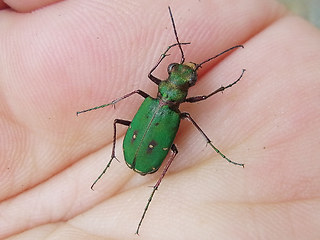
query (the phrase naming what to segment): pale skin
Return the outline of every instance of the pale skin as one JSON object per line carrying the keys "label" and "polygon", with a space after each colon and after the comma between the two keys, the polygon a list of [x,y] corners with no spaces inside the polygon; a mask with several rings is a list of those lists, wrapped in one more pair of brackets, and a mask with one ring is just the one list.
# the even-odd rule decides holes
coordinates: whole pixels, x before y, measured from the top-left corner
{"label": "pale skin", "polygon": [[[19,239],[244,239],[320,239],[320,164],[319,160],[320,112],[320,54],[320,32],[302,19],[291,15],[277,3],[269,0],[215,1],[166,2],[156,1],[107,1],[13,1],[0,2],[0,77],[1,81],[0,162],[0,238]],[[228,163],[212,150],[190,122],[183,120],[175,141],[179,152],[155,195],[140,229],[140,237],[134,234],[153,185],[159,177],[161,169],[157,173],[143,177],[127,168],[122,155],[121,144],[126,127],[119,127],[116,153],[120,163],[114,162],[92,191],[90,186],[108,162],[111,152],[114,118],[131,120],[143,98],[134,96],[117,104],[115,108],[109,107],[76,116],[77,111],[107,103],[138,88],[156,97],[156,86],[146,76],[167,46],[175,42],[167,6],[172,8],[180,41],[192,43],[183,47],[187,61],[200,62],[234,45],[243,44],[246,48],[237,50],[225,57],[208,63],[200,70],[198,83],[190,89],[189,96],[206,94],[237,79],[244,67],[247,71],[238,84],[200,103],[182,104],[181,109],[188,112],[221,151],[233,161],[244,163],[245,169]],[[170,50],[171,55],[153,74],[165,80],[167,64],[179,60],[179,52],[177,48]],[[37,10],[31,14],[22,13]]]}

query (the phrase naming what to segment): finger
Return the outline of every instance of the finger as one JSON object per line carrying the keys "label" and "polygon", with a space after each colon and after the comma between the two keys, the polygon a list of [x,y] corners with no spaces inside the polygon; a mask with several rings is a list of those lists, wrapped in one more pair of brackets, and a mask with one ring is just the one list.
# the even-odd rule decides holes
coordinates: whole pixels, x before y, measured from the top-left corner
{"label": "finger", "polygon": [[[4,0],[5,4],[7,4],[9,7],[18,12],[30,12],[35,10],[60,1],[62,0],[28,0],[24,1],[14,0]],[[0,3],[0,7],[1,9],[1,5]]]}
{"label": "finger", "polygon": [[8,5],[2,1],[0,1],[0,10],[8,8]]}

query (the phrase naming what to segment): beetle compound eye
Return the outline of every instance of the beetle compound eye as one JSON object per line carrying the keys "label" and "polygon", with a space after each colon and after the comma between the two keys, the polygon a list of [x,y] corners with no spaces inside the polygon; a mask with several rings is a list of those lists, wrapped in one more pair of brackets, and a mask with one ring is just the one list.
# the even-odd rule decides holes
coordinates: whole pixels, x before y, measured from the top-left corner
{"label": "beetle compound eye", "polygon": [[197,80],[197,73],[195,72],[194,71],[189,80],[189,86],[194,86]]}
{"label": "beetle compound eye", "polygon": [[168,65],[168,74],[170,74],[175,66],[178,64],[176,63],[172,63]]}

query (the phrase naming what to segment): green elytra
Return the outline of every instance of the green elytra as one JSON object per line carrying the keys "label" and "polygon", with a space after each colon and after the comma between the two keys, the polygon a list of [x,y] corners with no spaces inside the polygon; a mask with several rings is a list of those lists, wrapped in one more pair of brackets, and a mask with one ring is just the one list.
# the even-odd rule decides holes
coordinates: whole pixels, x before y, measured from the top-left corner
{"label": "green elytra", "polygon": [[[170,45],[162,55],[157,63],[151,70],[148,75],[149,79],[158,85],[158,93],[156,99],[139,89],[131,92],[107,104],[77,112],[77,115],[86,112],[112,105],[134,94],[138,94],[145,98],[132,121],[117,119],[114,120],[114,128],[113,145],[111,158],[103,171],[91,186],[91,190],[96,183],[108,169],[114,159],[117,159],[115,155],[116,135],[116,124],[128,125],[128,129],[123,142],[123,149],[125,161],[129,168],[142,175],[150,174],[155,172],[160,168],[170,149],[172,153],[168,160],[160,177],[154,186],[135,233],[138,234],[143,220],[153,197],[167,171],[178,152],[177,147],[173,144],[181,119],[186,119],[190,121],[202,135],[206,141],[219,155],[230,163],[244,167],[244,164],[232,161],[228,158],[216,148],[208,137],[195,121],[191,117],[189,113],[179,111],[179,104],[186,102],[192,103],[202,101],[210,97],[219,92],[231,87],[240,81],[245,71],[245,68],[238,79],[225,87],[221,87],[207,95],[203,95],[191,97],[187,97],[189,88],[195,85],[197,78],[197,71],[202,65],[235,48],[243,48],[243,45],[237,45],[226,50],[198,64],[190,62],[185,64],[184,53],[182,49],[182,45],[187,45],[191,43],[180,43],[178,38],[174,21],[170,7],[168,7],[171,20],[175,36],[177,43]],[[180,63],[171,63],[168,67],[168,78],[165,80],[161,80],[152,75],[153,72],[167,55],[167,53],[173,46],[178,46],[181,53],[181,59]]]}

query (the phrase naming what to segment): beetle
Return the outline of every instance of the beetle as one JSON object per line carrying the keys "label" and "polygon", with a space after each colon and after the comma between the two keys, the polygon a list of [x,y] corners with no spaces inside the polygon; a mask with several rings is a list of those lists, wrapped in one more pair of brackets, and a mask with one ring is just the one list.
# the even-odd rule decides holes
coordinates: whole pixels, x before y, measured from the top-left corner
{"label": "beetle", "polygon": [[[179,105],[184,102],[193,103],[205,100],[219,92],[231,87],[240,81],[245,71],[245,68],[238,79],[225,87],[222,86],[209,94],[191,97],[187,97],[188,89],[196,84],[197,78],[197,71],[204,64],[236,48],[243,48],[243,45],[236,45],[198,64],[191,62],[186,63],[182,46],[191,43],[181,43],[178,37],[171,9],[168,7],[169,12],[175,36],[176,43],[169,46],[149,73],[148,76],[151,81],[158,85],[158,91],[156,99],[139,89],[131,92],[106,104],[77,112],[77,115],[83,113],[112,105],[137,93],[145,99],[134,117],[132,121],[120,119],[115,119],[113,124],[114,130],[111,158],[103,171],[94,182],[91,187],[92,191],[94,186],[110,166],[114,159],[118,160],[115,154],[116,136],[117,124],[129,126],[123,141],[123,149],[125,161],[129,168],[142,175],[151,174],[157,171],[168,154],[170,149],[172,153],[167,162],[160,177],[154,186],[139,223],[136,232],[138,235],[143,220],[154,195],[166,173],[178,152],[177,146],[173,143],[182,118],[190,121],[206,140],[206,141],[219,155],[230,163],[244,167],[244,163],[238,163],[233,161],[228,158],[214,146],[209,138],[199,126],[187,112],[180,112]],[[153,75],[154,71],[168,54],[167,53],[173,46],[178,46],[181,53],[181,58],[180,63],[171,63],[168,67],[168,78],[162,81]]]}

